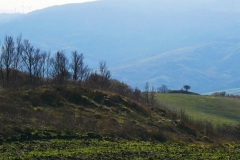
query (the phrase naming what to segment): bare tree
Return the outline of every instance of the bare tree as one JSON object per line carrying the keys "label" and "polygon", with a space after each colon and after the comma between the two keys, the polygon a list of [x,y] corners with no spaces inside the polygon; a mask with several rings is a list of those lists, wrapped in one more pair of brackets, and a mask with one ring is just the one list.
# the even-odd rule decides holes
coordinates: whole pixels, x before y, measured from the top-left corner
{"label": "bare tree", "polygon": [[77,51],[73,51],[72,54],[72,61],[70,65],[71,68],[73,73],[73,80],[77,81],[77,79],[80,83],[80,84],[89,76],[90,72],[90,70],[86,64],[85,66],[83,59],[84,61],[84,57],[82,53],[80,54],[77,53]]}
{"label": "bare tree", "polygon": [[149,103],[149,85],[148,81],[145,85],[145,89],[144,94],[146,104],[147,103]]}
{"label": "bare tree", "polygon": [[109,80],[111,76],[111,74],[107,66],[105,61],[101,61],[99,65],[99,75],[101,76],[100,81],[101,90],[102,89],[106,89],[109,85]]}
{"label": "bare tree", "polygon": [[51,60],[52,68],[52,76],[58,83],[62,84],[65,80],[70,78],[70,74],[68,70],[69,66],[69,62],[67,58],[64,54],[63,51],[58,51],[55,55]]}
{"label": "bare tree", "polygon": [[22,46],[23,48],[22,43],[22,39],[21,35],[17,37],[16,42],[16,55],[14,61],[14,68],[15,70],[19,70],[20,60],[21,55],[22,55],[23,50]]}
{"label": "bare tree", "polygon": [[155,89],[152,85],[152,87],[150,91],[149,97],[149,101],[151,105],[154,105],[156,97],[155,96]]}
{"label": "bare tree", "polygon": [[40,67],[40,63],[41,59],[40,49],[35,49],[34,51],[33,58],[33,62],[32,71],[33,77],[35,81],[39,78],[40,78],[41,71]]}
{"label": "bare tree", "polygon": [[22,57],[21,55],[22,59],[23,65],[29,76],[30,83],[32,83],[33,79],[33,72],[34,60],[34,56],[35,50],[33,46],[32,46],[28,40],[24,40],[23,44],[22,45]]}
{"label": "bare tree", "polygon": [[2,65],[2,73],[3,75],[5,71],[6,82],[9,83],[9,81],[10,73],[14,63],[12,62],[14,62],[15,52],[15,47],[14,40],[12,36],[6,36],[4,41],[4,45],[2,47],[1,61]]}
{"label": "bare tree", "polygon": [[163,84],[164,85],[162,85],[157,89],[159,93],[167,93],[169,90],[167,86]]}
{"label": "bare tree", "polygon": [[51,62],[51,54],[49,51],[47,54],[46,52],[45,65],[45,73],[44,73],[46,78],[49,79],[50,78],[50,74]]}
{"label": "bare tree", "polygon": [[41,79],[42,79],[46,77],[47,60],[48,54],[48,53],[44,51],[40,53],[42,54],[39,56],[41,56],[39,66],[39,72],[42,72],[40,73]]}
{"label": "bare tree", "polygon": [[44,66],[46,57],[46,53],[45,52],[41,52],[40,49],[36,49],[34,50],[33,65],[33,74],[34,82],[35,84],[40,82],[42,78],[43,79],[44,77]]}
{"label": "bare tree", "polygon": [[21,35],[17,37],[16,42],[16,53],[14,59],[13,70],[14,68],[13,73],[13,77],[14,85],[17,85],[14,83],[19,83],[17,79],[18,75],[19,70],[20,72],[21,57],[23,51],[22,46],[22,39]]}

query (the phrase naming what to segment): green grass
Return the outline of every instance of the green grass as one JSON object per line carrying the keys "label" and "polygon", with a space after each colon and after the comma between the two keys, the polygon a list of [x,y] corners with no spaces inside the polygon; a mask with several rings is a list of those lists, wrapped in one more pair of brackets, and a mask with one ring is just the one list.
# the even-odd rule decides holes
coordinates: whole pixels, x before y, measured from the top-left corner
{"label": "green grass", "polygon": [[240,123],[240,100],[236,99],[220,97],[204,96],[194,95],[172,94],[157,94],[157,101],[164,106],[171,110],[180,111],[180,110],[184,110],[186,114],[195,119],[199,120],[206,120],[211,122],[216,125],[217,124],[221,124],[226,123],[235,125]]}
{"label": "green grass", "polygon": [[214,145],[193,144],[171,143],[159,143],[139,141],[119,140],[112,141],[106,140],[98,140],[94,139],[84,140],[77,139],[65,140],[61,140],[56,140],[42,141],[20,142],[4,143],[0,145],[0,159],[140,159],[198,159],[238,159],[240,156],[240,146],[236,144]]}

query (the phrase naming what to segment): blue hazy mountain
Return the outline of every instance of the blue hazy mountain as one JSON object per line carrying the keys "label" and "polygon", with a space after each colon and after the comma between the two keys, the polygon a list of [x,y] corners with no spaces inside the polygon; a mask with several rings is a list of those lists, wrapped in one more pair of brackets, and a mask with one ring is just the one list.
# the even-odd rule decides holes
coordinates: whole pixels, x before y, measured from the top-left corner
{"label": "blue hazy mountain", "polygon": [[148,81],[156,86],[163,84],[167,84],[170,88],[177,89],[186,84],[191,85],[194,91],[203,92],[239,87],[239,65],[237,61],[240,57],[239,51],[240,21],[240,2],[233,0],[205,0],[201,1],[195,0],[171,0],[99,0],[99,1],[87,3],[56,6],[22,15],[2,22],[0,17],[0,37],[4,37],[4,35],[17,35],[21,34],[32,42],[37,46],[46,50],[56,51],[58,49],[63,49],[68,53],[73,50],[77,49],[85,55],[87,62],[90,66],[97,67],[99,60],[106,60],[112,70],[114,77],[124,81],[134,86],[142,87]]}

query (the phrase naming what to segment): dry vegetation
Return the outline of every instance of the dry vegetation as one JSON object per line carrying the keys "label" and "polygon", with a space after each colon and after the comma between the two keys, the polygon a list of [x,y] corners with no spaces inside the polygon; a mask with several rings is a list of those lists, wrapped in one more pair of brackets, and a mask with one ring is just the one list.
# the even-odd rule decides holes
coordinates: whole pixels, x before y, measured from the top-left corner
{"label": "dry vegetation", "polygon": [[67,132],[71,135],[77,135],[87,133],[95,133],[104,136],[143,139],[153,139],[164,140],[168,137],[164,135],[172,128],[173,123],[160,123],[165,119],[153,111],[148,107],[139,104],[119,95],[103,92],[96,90],[91,90],[80,88],[76,88],[76,86],[70,86],[66,87],[43,87],[32,89],[28,89],[15,92],[9,91],[3,91],[1,94],[0,111],[1,115],[0,122],[2,140],[18,138],[24,138],[15,136],[24,136],[24,131],[27,134],[25,138],[31,138],[38,137],[39,132],[43,132],[52,131],[58,133]]}
{"label": "dry vegetation", "polygon": [[[166,104],[162,105],[158,105],[155,100],[155,91],[146,84],[144,93],[137,88],[133,89],[126,84],[112,79],[110,72],[104,61],[100,62],[98,71],[92,72],[83,62],[83,55],[74,51],[70,64],[68,59],[62,51],[58,51],[53,57],[33,47],[27,39],[23,41],[18,37],[15,44],[13,38],[6,36],[4,46],[2,46],[0,69],[0,84],[2,87],[0,93],[0,151],[2,151],[12,158],[20,158],[11,155],[18,154],[21,149],[14,145],[18,143],[23,143],[23,146],[32,146],[32,144],[28,145],[25,143],[41,143],[47,140],[59,140],[60,144],[56,144],[61,148],[65,144],[61,144],[65,139],[67,144],[73,140],[82,140],[87,143],[92,139],[97,139],[100,144],[105,141],[122,143],[123,139],[131,142],[142,141],[149,141],[153,143],[172,142],[181,143],[214,143],[230,141],[240,141],[240,126],[224,125],[215,128],[209,121],[194,120],[187,115],[182,110],[174,112],[166,108]],[[52,157],[49,151],[54,148],[50,148],[41,156],[44,158],[54,158],[58,157],[60,153]],[[162,157],[155,152],[153,156]],[[26,158],[32,158],[36,155],[30,155]],[[31,150],[26,149],[28,155]],[[143,152],[148,153],[149,148]],[[13,145],[17,150],[12,149]],[[38,144],[34,146],[38,149]],[[123,153],[119,151],[124,158]],[[49,154],[50,157],[44,157]],[[139,142],[140,148],[142,144]]]}

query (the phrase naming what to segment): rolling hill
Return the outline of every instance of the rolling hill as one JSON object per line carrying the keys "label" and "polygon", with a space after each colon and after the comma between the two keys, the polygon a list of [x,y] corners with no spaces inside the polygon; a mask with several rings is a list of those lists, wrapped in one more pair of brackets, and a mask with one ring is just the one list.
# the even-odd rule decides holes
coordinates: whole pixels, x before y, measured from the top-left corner
{"label": "rolling hill", "polygon": [[[68,85],[66,86],[43,86],[33,89],[22,89],[18,91],[4,90],[1,91],[0,96],[1,101],[0,104],[0,143],[4,142],[49,139],[54,139],[58,138],[62,139],[75,138],[93,138],[108,138],[119,139],[117,138],[152,141],[187,141],[191,138],[201,140],[201,132],[196,129],[186,127],[180,128],[186,124],[179,125],[169,118],[165,110],[160,109],[162,108],[150,107],[139,103],[120,95],[102,91],[76,87],[76,85]],[[199,132],[199,136],[196,136],[195,132]]]}
{"label": "rolling hill", "polygon": [[240,100],[238,99],[220,97],[206,96],[191,95],[175,94],[158,94],[157,97],[157,101],[164,106],[170,110],[176,111],[180,111],[182,110],[188,115],[196,120],[199,120],[208,121],[214,124],[215,125],[227,124],[238,125],[240,121],[240,115],[239,117],[240,109]]}
{"label": "rolling hill", "polygon": [[[216,119],[221,119],[221,123],[224,122],[235,124],[239,119],[239,100],[233,99],[218,98],[201,96],[165,94],[158,95],[159,102],[161,102],[161,107],[144,105],[122,96],[104,91],[76,87],[76,85],[66,85],[64,86],[42,86],[34,89],[26,88],[19,90],[1,90],[0,93],[0,158],[5,159],[54,159],[58,158],[63,159],[74,159],[78,158],[95,159],[125,159],[144,158],[175,159],[180,157],[188,159],[200,158],[202,159],[230,157],[236,159],[239,155],[239,126],[225,125],[217,129],[210,124],[205,122],[205,120],[211,121],[216,124]],[[175,110],[184,109],[197,119],[201,118],[201,122],[189,120],[184,113],[179,115],[170,111],[163,108],[175,107]]]}
{"label": "rolling hill", "polygon": [[237,63],[239,47],[239,17],[238,10],[240,5],[238,1],[234,0],[230,2],[222,1],[196,1],[192,2],[186,1],[180,1],[152,0],[148,1],[140,0],[101,0],[93,2],[78,4],[72,4],[60,6],[56,6],[11,18],[6,21],[1,21],[0,30],[0,37],[4,37],[6,34],[15,36],[21,34],[39,47],[53,52],[60,48],[68,52],[76,49],[84,53],[88,64],[96,68],[100,60],[106,60],[113,72],[113,76],[134,86],[143,87],[148,80],[152,85],[159,86],[166,83],[171,89],[178,89],[185,84],[191,85],[194,91],[201,93],[232,88],[238,88],[239,76],[239,64]]}
{"label": "rolling hill", "polygon": [[[239,39],[227,39],[223,41],[216,41],[205,43],[205,44],[188,47],[181,48],[174,50],[166,52],[150,57],[143,59],[136,60],[134,63],[126,63],[121,66],[114,68],[115,72],[120,73],[118,78],[122,77],[123,80],[130,83],[136,79],[136,77],[141,80],[148,81],[152,84],[159,85],[164,84],[170,87],[170,89],[180,89],[185,84],[192,86],[192,89],[200,93],[204,93],[210,91],[226,90],[233,88],[238,88],[240,79],[239,77],[240,73],[238,60],[240,59],[239,51],[240,47]],[[144,84],[138,83],[140,85],[144,86]]]}
{"label": "rolling hill", "polygon": [[[167,141],[197,141],[206,141],[202,139],[204,125],[197,123],[198,120],[211,122],[214,126],[225,124],[232,126],[238,125],[240,120],[240,100],[236,99],[217,97],[194,95],[170,94],[157,94],[157,106],[150,106],[143,103],[134,101],[126,97],[117,94],[99,90],[82,88],[75,85],[66,85],[64,86],[42,86],[32,89],[28,88],[24,88],[20,90],[1,90],[0,95],[1,102],[0,103],[0,143],[4,141],[33,140],[51,138],[69,138],[80,137],[89,133],[96,138],[105,137],[148,140]],[[207,135],[214,140],[220,140],[224,138],[215,133],[215,128],[212,128]],[[182,118],[181,109],[188,116],[195,119],[189,121]],[[233,131],[226,134],[236,134]]]}

